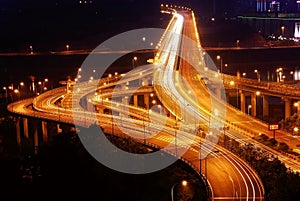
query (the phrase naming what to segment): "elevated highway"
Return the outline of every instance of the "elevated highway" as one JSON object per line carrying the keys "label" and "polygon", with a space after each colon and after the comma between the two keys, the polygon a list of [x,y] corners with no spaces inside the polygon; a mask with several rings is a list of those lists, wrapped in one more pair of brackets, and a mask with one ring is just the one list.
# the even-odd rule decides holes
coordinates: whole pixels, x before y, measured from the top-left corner
{"label": "elevated highway", "polygon": [[[264,200],[264,188],[256,172],[243,161],[233,154],[219,146],[214,144],[214,140],[203,139],[194,135],[199,125],[207,134],[209,139],[222,134],[220,127],[227,126],[231,129],[226,134],[245,143],[250,142],[267,150],[273,154],[279,156],[287,164],[296,169],[300,166],[298,162],[293,163],[275,151],[271,150],[256,142],[251,138],[266,129],[265,124],[233,108],[220,99],[218,91],[208,90],[205,82],[201,79],[203,76],[216,78],[221,75],[211,69],[207,69],[207,64],[204,57],[204,51],[202,51],[193,11],[180,9],[170,11],[173,16],[163,37],[155,60],[158,64],[146,69],[138,69],[123,79],[119,78],[105,78],[98,80],[77,83],[75,88],[70,91],[63,87],[49,91],[35,98],[13,103],[8,106],[8,110],[14,113],[49,120],[73,124],[75,119],[82,126],[87,127],[95,122],[102,126],[107,133],[122,135],[122,130],[113,122],[113,118],[120,120],[125,129],[139,136],[145,135],[145,124],[154,126],[147,126],[147,134],[157,133],[161,127],[161,121],[167,117],[151,110],[118,102],[110,98],[113,94],[119,97],[123,97],[133,92],[126,85],[127,81],[139,80],[147,76],[153,75],[154,87],[142,88],[136,93],[150,93],[154,91],[162,104],[171,114],[166,120],[162,131],[158,134],[145,139],[139,138],[141,142],[158,148],[162,148],[171,143],[174,147],[165,151],[175,156],[183,147],[188,147],[187,151],[179,158],[190,165],[206,179],[211,190],[211,200]],[[97,113],[93,110],[94,106],[101,106],[117,113],[112,119],[112,114]],[[130,113],[134,118],[135,127],[131,127],[129,123],[132,119],[122,114],[124,108],[129,109]],[[235,78],[223,74],[225,87],[230,86],[230,81]],[[240,79],[245,88],[249,85],[247,80]],[[211,87],[224,83],[215,80]],[[79,103],[82,99],[87,101],[86,107]],[[98,86],[96,90],[92,86],[90,82],[94,82]],[[174,129],[182,125],[182,129],[174,133]],[[118,85],[121,86],[116,91],[111,89]],[[210,132],[212,124],[214,125],[214,132]],[[178,57],[189,58],[189,62]],[[287,133],[282,133],[283,138],[287,137]],[[223,109],[227,111],[219,114]],[[256,129],[252,128],[254,124]],[[61,105],[57,104],[58,100]]]}

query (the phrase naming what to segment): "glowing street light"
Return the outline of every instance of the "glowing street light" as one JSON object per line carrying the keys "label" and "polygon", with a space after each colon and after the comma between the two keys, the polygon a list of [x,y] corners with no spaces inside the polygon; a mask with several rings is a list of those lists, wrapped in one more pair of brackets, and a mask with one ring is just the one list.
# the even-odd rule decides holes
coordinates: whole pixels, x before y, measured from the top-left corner
{"label": "glowing street light", "polygon": [[136,57],[137,56],[133,57],[132,62],[132,68],[133,70],[135,66],[135,62],[139,59]]}
{"label": "glowing street light", "polygon": [[187,182],[188,181],[184,180],[180,183],[176,183],[172,186],[171,191],[171,200],[174,201],[174,188],[175,186],[180,184],[185,187],[186,185],[187,187]]}
{"label": "glowing street light", "polygon": [[282,37],[284,37],[284,33],[285,27],[283,26],[281,26],[281,33]]}
{"label": "glowing street light", "polygon": [[3,87],[3,90],[5,90],[5,95],[6,101],[7,103],[7,95],[8,97],[7,91],[7,87]]}
{"label": "glowing street light", "polygon": [[69,51],[69,47],[71,47],[67,44],[66,46],[66,50]]}
{"label": "glowing street light", "polygon": [[223,61],[221,56],[219,55],[218,54],[216,58],[218,59],[216,60],[220,60],[220,73],[222,73]]}
{"label": "glowing street light", "polygon": [[248,116],[250,114],[250,110],[252,107],[252,105],[248,105]]}
{"label": "glowing street light", "polygon": [[257,75],[257,79],[259,83],[260,81],[260,74],[258,70],[256,69],[254,71]]}
{"label": "glowing street light", "polygon": [[29,46],[30,50],[30,54],[33,54],[33,46],[31,45]]}

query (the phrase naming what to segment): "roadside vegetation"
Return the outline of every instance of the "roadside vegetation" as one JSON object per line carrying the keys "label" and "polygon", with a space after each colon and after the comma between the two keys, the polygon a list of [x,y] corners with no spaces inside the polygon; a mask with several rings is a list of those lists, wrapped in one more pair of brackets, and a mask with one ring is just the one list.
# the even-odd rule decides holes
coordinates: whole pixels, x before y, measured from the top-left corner
{"label": "roadside vegetation", "polygon": [[300,115],[299,115],[296,113],[291,116],[285,119],[280,121],[279,124],[281,125],[281,129],[282,129],[288,132],[298,136],[300,135]]}
{"label": "roadside vegetation", "polygon": [[[233,139],[232,139],[227,136],[223,136],[223,141],[221,145],[233,153],[237,155],[243,159],[255,169],[264,184],[265,190],[266,201],[294,201],[299,199],[300,195],[300,174],[294,172],[290,169],[286,168],[284,164],[275,156],[271,155],[257,147],[251,144],[242,144]],[[278,149],[286,149],[286,145],[276,145],[274,139],[264,139],[272,146],[278,146]]]}
{"label": "roadside vegetation", "polygon": [[[1,200],[100,200],[113,200],[134,201],[171,200],[171,189],[174,183],[180,183],[183,179],[188,182],[187,186],[176,185],[174,189],[174,197],[176,200],[187,201],[198,200],[203,201],[207,200],[207,195],[205,186],[195,171],[182,162],[178,161],[165,169],[153,173],[138,175],[134,175],[117,172],[106,167],[95,160],[86,150],[81,143],[77,133],[73,132],[69,132],[66,125],[64,125],[63,133],[52,135],[50,140],[46,143],[41,144],[37,155],[35,155],[31,140],[23,140],[21,153],[16,141],[15,123],[12,116],[6,116],[1,119],[0,126],[0,172]],[[120,148],[126,151],[141,154],[156,151],[151,148],[138,143],[130,138],[124,138],[108,135],[106,137]]]}

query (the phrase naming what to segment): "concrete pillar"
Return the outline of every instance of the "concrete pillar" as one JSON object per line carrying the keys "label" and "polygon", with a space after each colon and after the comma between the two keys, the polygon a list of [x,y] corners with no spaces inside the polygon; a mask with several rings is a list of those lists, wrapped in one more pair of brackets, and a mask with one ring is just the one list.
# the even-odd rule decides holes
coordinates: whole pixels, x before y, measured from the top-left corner
{"label": "concrete pillar", "polygon": [[136,108],[138,105],[138,95],[133,95],[133,103]]}
{"label": "concrete pillar", "polygon": [[[226,102],[229,103],[230,103],[230,94],[228,93],[226,93]],[[219,95],[218,97],[220,97]]]}
{"label": "concrete pillar", "polygon": [[48,141],[48,137],[47,122],[46,121],[42,121],[42,130],[43,142],[47,142]]}
{"label": "concrete pillar", "polygon": [[57,132],[58,134],[62,133],[62,129],[60,128],[60,124],[57,124]]}
{"label": "concrete pillar", "polygon": [[126,90],[127,88],[126,84],[120,84],[121,88],[121,90]]}
{"label": "concrete pillar", "polygon": [[146,78],[142,78],[142,86],[148,86],[148,79]]}
{"label": "concrete pillar", "polygon": [[34,151],[36,155],[37,153],[38,149],[37,151],[39,145],[38,136],[38,126],[36,122],[34,124]]}
{"label": "concrete pillar", "polygon": [[122,98],[122,104],[128,105],[128,97],[126,96]]}
{"label": "concrete pillar", "polygon": [[96,106],[96,112],[99,113],[103,114],[104,112],[104,107],[99,106],[101,107],[97,106]]}
{"label": "concrete pillar", "polygon": [[293,105],[296,109],[296,113],[298,113],[299,115],[300,111],[300,101],[296,101],[296,103],[295,101]]}
{"label": "concrete pillar", "polygon": [[254,93],[252,94],[251,95],[251,104],[252,108],[251,106],[251,112],[252,116],[254,116],[255,118],[256,114],[256,108],[257,110],[256,103],[256,94]]}
{"label": "concrete pillar", "polygon": [[23,118],[23,125],[24,137],[28,139],[29,139],[28,128],[28,119],[27,118]]}
{"label": "concrete pillar", "polygon": [[149,94],[144,94],[144,102],[146,109],[149,109]]}
{"label": "concrete pillar", "polygon": [[268,116],[269,116],[269,96],[265,95],[263,95],[263,117]]}
{"label": "concrete pillar", "polygon": [[20,145],[21,144],[21,140],[20,125],[20,117],[16,117],[16,133],[17,137],[16,135],[17,140],[17,144]]}
{"label": "concrete pillar", "polygon": [[246,112],[245,107],[245,95],[241,90],[240,97],[240,108],[243,113],[245,113]]}
{"label": "concrete pillar", "polygon": [[289,98],[285,99],[284,98],[285,106],[285,118],[286,118],[290,117],[291,113],[291,99],[287,99]]}

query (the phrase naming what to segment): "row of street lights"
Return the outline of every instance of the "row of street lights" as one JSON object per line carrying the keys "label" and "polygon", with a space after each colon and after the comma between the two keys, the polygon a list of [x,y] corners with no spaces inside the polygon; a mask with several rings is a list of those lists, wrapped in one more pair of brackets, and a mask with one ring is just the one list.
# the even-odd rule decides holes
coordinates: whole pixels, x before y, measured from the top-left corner
{"label": "row of street lights", "polygon": [[[33,46],[31,45],[29,46],[30,54],[33,54],[34,53],[33,48]],[[69,51],[70,46],[71,45],[67,44],[66,44],[65,48],[66,46],[66,51]]]}
{"label": "row of street lights", "polygon": [[38,81],[36,84],[33,79],[32,82],[32,83],[28,85],[30,87],[24,87],[26,86],[24,82],[23,81],[18,84],[17,86],[13,84],[10,84],[12,85],[2,87],[2,88],[5,92],[5,97],[7,102],[8,94],[9,92],[11,96],[12,99],[12,95],[17,93],[19,101],[21,98],[21,92],[25,95],[29,95],[29,92],[31,92],[35,95],[38,95],[43,92],[47,90],[48,90],[48,88],[46,84],[49,81],[48,78],[46,78],[42,81]]}
{"label": "row of street lights", "polygon": [[[277,68],[276,71],[276,81],[279,82],[283,82],[285,80],[286,76],[283,72],[283,68]],[[220,61],[220,65],[218,69],[218,70],[222,75],[223,69],[223,67],[228,67],[228,64],[227,63],[223,64],[223,59],[219,54],[218,56],[217,54],[216,59]],[[256,76],[259,83],[261,80],[261,74],[258,69],[254,69],[254,73],[256,73]],[[293,77],[294,73],[295,72],[291,71],[290,72],[289,74]],[[243,72],[242,75],[244,77],[247,75],[246,72]],[[268,81],[270,80],[270,76],[268,71]]]}

